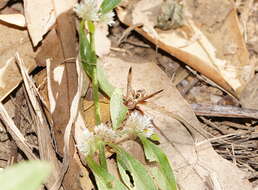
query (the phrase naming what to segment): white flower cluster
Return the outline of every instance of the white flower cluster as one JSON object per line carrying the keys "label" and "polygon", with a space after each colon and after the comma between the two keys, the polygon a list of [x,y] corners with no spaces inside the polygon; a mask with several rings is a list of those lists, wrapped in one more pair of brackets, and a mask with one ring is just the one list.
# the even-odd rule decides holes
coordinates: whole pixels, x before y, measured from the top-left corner
{"label": "white flower cluster", "polygon": [[154,133],[154,129],[151,120],[151,118],[145,115],[141,115],[141,114],[137,112],[133,112],[126,121],[126,123],[125,125],[127,130],[132,130],[134,132],[139,133],[139,132],[144,134],[147,137],[151,137]]}
{"label": "white flower cluster", "polygon": [[82,135],[79,142],[78,142],[77,146],[80,152],[81,152],[86,156],[93,152],[95,152],[94,151],[99,140],[103,140],[105,142],[112,142],[110,143],[116,142],[117,139],[121,138],[121,136],[131,133],[135,134],[136,133],[140,133],[144,135],[148,138],[152,136],[154,133],[154,129],[151,120],[151,118],[145,115],[141,115],[141,114],[137,112],[133,112],[126,121],[124,128],[122,131],[116,130],[116,131],[104,124],[102,124],[95,126],[93,132],[91,132],[87,129],[83,129]]}
{"label": "white flower cluster", "polygon": [[82,133],[81,137],[77,145],[78,148],[80,152],[84,154],[86,156],[90,154],[90,153],[94,151],[97,141],[101,139],[102,140],[106,142],[114,142],[115,140],[118,136],[115,131],[110,128],[106,125],[105,124],[101,124],[97,126],[95,126],[94,131],[95,132],[91,132],[87,129],[84,129]]}
{"label": "white flower cluster", "polygon": [[114,14],[112,11],[105,14],[101,14],[101,7],[100,7],[103,1],[104,0],[83,0],[79,3],[78,3],[74,6],[74,10],[78,16],[79,17],[85,20],[89,21],[93,21],[98,22],[105,23],[109,25],[111,25],[115,22],[113,20]]}
{"label": "white flower cluster", "polygon": [[92,149],[91,145],[95,142],[95,138],[93,134],[94,133],[92,133],[87,129],[83,129],[83,131],[81,135],[81,137],[77,143],[77,145],[76,145],[80,152],[84,154],[85,156],[90,154]]}
{"label": "white flower cluster", "polygon": [[94,134],[98,136],[98,137],[102,139],[106,142],[114,142],[115,140],[118,136],[116,132],[117,131],[115,131],[107,126],[108,125],[102,124],[99,125],[94,128]]}

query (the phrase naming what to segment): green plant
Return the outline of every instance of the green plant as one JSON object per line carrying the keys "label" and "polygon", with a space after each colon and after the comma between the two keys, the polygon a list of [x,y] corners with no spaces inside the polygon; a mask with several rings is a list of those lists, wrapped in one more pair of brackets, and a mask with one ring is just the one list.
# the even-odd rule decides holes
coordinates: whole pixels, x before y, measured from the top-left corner
{"label": "green plant", "polygon": [[[86,127],[83,132],[83,137],[78,144],[79,150],[84,153],[87,164],[95,176],[98,189],[103,190],[107,189],[112,190],[134,189],[135,190],[155,190],[159,189],[164,190],[176,190],[176,184],[172,169],[166,156],[158,146],[154,144],[151,140],[158,140],[157,136],[154,132],[154,129],[150,117],[141,114],[128,106],[123,97],[122,90],[113,86],[107,79],[103,70],[98,62],[98,58],[95,52],[95,42],[94,38],[95,26],[96,22],[105,22],[111,25],[113,14],[112,10],[119,4],[121,0],[85,0],[75,7],[75,11],[80,19],[79,37],[80,49],[80,60],[85,71],[92,81],[93,89],[93,98],[95,109],[95,113],[96,125],[91,133]],[[128,139],[134,140],[139,139],[144,148],[145,156],[149,162],[156,162],[156,167],[149,167],[144,165],[118,145],[119,143]],[[112,126],[101,123],[101,119],[98,94],[101,89],[110,99],[110,109]],[[116,160],[121,179],[115,178],[108,170],[106,156],[107,150],[112,154],[116,154]]]}
{"label": "green plant", "polygon": [[51,168],[49,164],[45,162],[41,161],[29,161],[21,163],[20,163],[10,167],[1,171],[0,172],[0,189],[3,190],[38,190],[40,186],[50,173]]}

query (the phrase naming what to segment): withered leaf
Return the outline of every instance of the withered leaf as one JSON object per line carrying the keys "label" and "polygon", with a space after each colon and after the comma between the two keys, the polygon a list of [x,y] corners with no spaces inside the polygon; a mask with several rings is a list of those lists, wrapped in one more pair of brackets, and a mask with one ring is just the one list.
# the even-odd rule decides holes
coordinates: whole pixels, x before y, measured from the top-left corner
{"label": "withered leaf", "polygon": [[[41,51],[38,55],[37,58],[39,65],[44,65],[47,61],[48,75],[48,91],[50,106],[50,111],[52,115],[53,125],[53,129],[57,147],[57,152],[66,158],[67,155],[63,151],[65,143],[70,143],[64,141],[64,137],[65,131],[71,116],[70,114],[71,104],[77,91],[77,83],[78,79],[75,61],[77,55],[76,46],[76,39],[75,20],[72,10],[64,13],[57,18],[56,26],[47,36],[43,44]],[[64,188],[68,190],[78,189],[80,188],[79,173],[79,167],[74,158],[75,146],[72,138],[71,137],[69,151],[70,159],[65,161],[69,161],[70,165],[63,182]],[[68,163],[62,163],[65,165]]]}

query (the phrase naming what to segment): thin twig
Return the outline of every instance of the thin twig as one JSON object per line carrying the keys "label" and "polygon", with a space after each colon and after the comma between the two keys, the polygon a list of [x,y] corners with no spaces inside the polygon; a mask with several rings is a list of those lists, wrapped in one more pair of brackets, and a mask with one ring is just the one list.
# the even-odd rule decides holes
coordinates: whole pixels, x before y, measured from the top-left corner
{"label": "thin twig", "polygon": [[247,118],[258,119],[258,110],[254,109],[249,109],[231,106],[213,105],[194,104],[191,104],[191,106],[196,115],[201,116],[223,117],[236,118]]}
{"label": "thin twig", "polygon": [[145,44],[134,42],[130,40],[127,40],[121,43],[126,43],[130,44],[134,46],[145,48],[150,48],[151,46],[147,44]]}
{"label": "thin twig", "polygon": [[120,45],[123,41],[123,40],[127,39],[128,36],[131,32],[132,31],[136,28],[143,26],[143,24],[141,23],[136,24],[132,25],[125,30],[122,35],[118,41],[117,46],[121,46]]}

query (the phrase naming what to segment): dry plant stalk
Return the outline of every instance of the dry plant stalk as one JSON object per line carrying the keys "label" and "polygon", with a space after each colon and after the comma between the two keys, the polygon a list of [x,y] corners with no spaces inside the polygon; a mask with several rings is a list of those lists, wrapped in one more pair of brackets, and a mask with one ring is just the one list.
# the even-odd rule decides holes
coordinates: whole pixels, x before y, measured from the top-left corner
{"label": "dry plant stalk", "polygon": [[0,114],[2,118],[3,123],[4,122],[8,132],[11,135],[19,149],[23,151],[28,158],[29,159],[37,159],[36,155],[32,152],[32,150],[30,146],[26,141],[26,140],[23,135],[19,130],[12,119],[9,115],[4,106],[1,102],[0,104]]}

